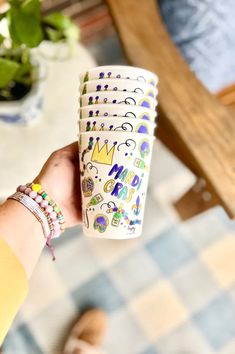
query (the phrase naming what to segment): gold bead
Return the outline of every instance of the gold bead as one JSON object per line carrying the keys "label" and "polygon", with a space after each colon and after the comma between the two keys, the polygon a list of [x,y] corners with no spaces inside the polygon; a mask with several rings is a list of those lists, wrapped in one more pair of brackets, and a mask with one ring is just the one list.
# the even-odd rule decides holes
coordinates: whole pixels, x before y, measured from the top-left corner
{"label": "gold bead", "polygon": [[43,187],[39,184],[33,184],[32,186],[32,190],[36,192],[39,192],[42,188]]}

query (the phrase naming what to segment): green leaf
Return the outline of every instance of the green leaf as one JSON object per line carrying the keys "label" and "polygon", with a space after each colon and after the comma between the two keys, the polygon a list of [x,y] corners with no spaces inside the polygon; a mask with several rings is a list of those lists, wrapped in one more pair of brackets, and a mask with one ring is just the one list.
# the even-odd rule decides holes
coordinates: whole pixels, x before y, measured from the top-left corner
{"label": "green leaf", "polygon": [[11,15],[12,11],[9,11],[7,15],[8,24],[8,28],[9,30],[10,36],[12,40],[13,47],[20,45],[20,42],[17,35],[17,31],[16,31],[14,22],[12,21],[12,17]]}
{"label": "green leaf", "polygon": [[32,66],[33,65],[29,62],[26,63],[22,64],[21,64],[18,69],[15,75],[14,80],[19,82],[23,82],[26,75],[27,77],[31,76]]}
{"label": "green leaf", "polygon": [[20,65],[17,63],[11,60],[0,58],[0,88],[3,88],[7,86],[14,78],[16,73],[19,68]]}
{"label": "green leaf", "polygon": [[7,16],[7,10],[6,12],[0,13],[0,21],[5,17]]}
{"label": "green leaf", "polygon": [[5,38],[1,33],[0,35],[0,46],[2,44],[5,39]]}
{"label": "green leaf", "polygon": [[55,12],[46,16],[43,18],[43,22],[59,30],[64,30],[70,27],[72,23],[72,22],[69,17],[65,16],[64,14],[59,12]]}
{"label": "green leaf", "polygon": [[24,44],[31,48],[36,47],[40,44],[43,39],[43,34],[39,18],[29,13],[26,13],[19,9],[12,7],[10,11],[10,33],[14,42],[17,44]]}
{"label": "green leaf", "polygon": [[40,14],[41,4],[39,0],[25,0],[21,6],[22,11],[25,13],[31,14],[39,19],[40,18]]}
{"label": "green leaf", "polygon": [[60,31],[50,28],[46,28],[45,31],[47,35],[49,40],[53,42],[58,42],[63,36]]}

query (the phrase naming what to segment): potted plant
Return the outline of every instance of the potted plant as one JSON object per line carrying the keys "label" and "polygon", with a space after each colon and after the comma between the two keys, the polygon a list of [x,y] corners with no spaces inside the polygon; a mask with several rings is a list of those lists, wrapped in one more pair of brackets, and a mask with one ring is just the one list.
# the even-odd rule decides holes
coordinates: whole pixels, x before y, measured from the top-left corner
{"label": "potted plant", "polygon": [[39,115],[42,107],[42,77],[43,67],[39,60],[35,60],[32,49],[38,47],[42,41],[47,40],[54,42],[65,41],[71,46],[77,42],[78,38],[78,27],[66,16],[59,12],[50,14],[46,16],[42,16],[41,11],[41,4],[40,0],[8,0],[7,7],[0,15],[0,120],[15,123],[26,123]]}

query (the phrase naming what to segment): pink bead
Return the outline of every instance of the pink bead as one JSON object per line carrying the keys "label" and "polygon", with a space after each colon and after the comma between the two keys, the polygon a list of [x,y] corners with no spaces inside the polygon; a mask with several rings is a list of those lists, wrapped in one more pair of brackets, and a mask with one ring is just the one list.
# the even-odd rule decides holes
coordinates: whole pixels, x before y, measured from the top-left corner
{"label": "pink bead", "polygon": [[55,225],[59,224],[59,220],[57,219],[53,221],[52,224]]}
{"label": "pink bead", "polygon": [[23,193],[27,187],[26,186],[22,186],[22,185],[18,187],[20,192],[22,192]]}
{"label": "pink bead", "polygon": [[48,205],[46,208],[46,212],[49,213],[51,213],[53,210],[52,206]]}
{"label": "pink bead", "polygon": [[42,199],[42,198],[39,194],[35,199],[35,200],[39,205],[41,203]]}
{"label": "pink bead", "polygon": [[29,188],[27,187],[24,192],[26,195],[29,195],[31,192],[32,191],[31,188]]}
{"label": "pink bead", "polygon": [[38,194],[34,191],[31,191],[29,195],[32,199],[35,199],[37,195]]}
{"label": "pink bead", "polygon": [[49,215],[50,217],[53,221],[57,219],[57,215],[53,210]]}
{"label": "pink bead", "polygon": [[48,201],[44,200],[42,200],[40,204],[40,205],[42,208],[46,208],[48,205]]}

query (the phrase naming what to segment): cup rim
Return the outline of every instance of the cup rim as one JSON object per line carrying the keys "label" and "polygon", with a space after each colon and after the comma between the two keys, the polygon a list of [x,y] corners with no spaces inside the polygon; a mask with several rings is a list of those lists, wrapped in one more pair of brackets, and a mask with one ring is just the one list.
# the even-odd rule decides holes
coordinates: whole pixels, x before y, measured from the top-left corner
{"label": "cup rim", "polygon": [[[101,97],[105,95],[108,95],[108,97],[112,97],[115,99],[120,93],[120,96],[126,94],[127,97],[126,98],[130,97],[131,98],[135,97],[138,98],[138,96],[140,100],[146,98],[150,99],[150,101],[156,107],[157,107],[159,102],[158,101],[157,99],[150,97],[152,96],[147,96],[144,94],[140,94],[135,92],[121,91],[102,91],[96,92],[98,91],[92,91],[94,92],[89,92],[85,94],[81,94],[80,96],[81,100],[83,97],[84,99],[90,96],[91,95],[101,95]],[[130,96],[133,95],[133,97]],[[127,95],[128,93],[128,97]],[[131,104],[130,106],[132,106]]]}
{"label": "cup rim", "polygon": [[[126,117],[120,116],[108,116],[108,117],[112,119],[117,118],[120,120],[124,120],[128,118],[132,120],[140,123],[143,122],[148,122],[147,124],[153,125],[155,127],[158,125],[153,121],[148,120],[144,120],[139,118]],[[78,122],[79,124],[83,122],[90,121],[90,120],[99,119],[97,120],[104,118],[108,121],[107,116],[96,116],[98,117],[90,117],[79,119]]]}
{"label": "cup rim", "polygon": [[102,65],[104,66],[99,66],[91,68],[87,70],[85,70],[80,74],[80,78],[82,78],[87,72],[90,73],[101,70],[115,69],[134,72],[135,71],[139,71],[143,73],[145,73],[149,76],[155,77],[154,78],[157,84],[159,81],[159,79],[157,75],[151,71],[147,69],[139,67],[124,65]]}
{"label": "cup rim", "polygon": [[94,109],[100,107],[108,109],[113,108],[114,108],[116,111],[117,107],[121,107],[126,109],[127,108],[130,106],[133,107],[137,107],[133,109],[136,110],[134,109],[140,110],[138,109],[143,110],[144,113],[145,111],[155,113],[153,114],[157,115],[157,111],[153,109],[146,107],[136,105],[132,105],[120,104],[113,104],[110,103],[106,104],[94,104],[90,105],[82,106],[79,107],[80,110],[87,109]]}
{"label": "cup rim", "polygon": [[[96,84],[107,82],[108,83],[115,84],[115,82],[127,82],[127,83],[131,82],[133,83],[138,82],[139,85],[143,87],[149,87],[149,88],[154,90],[154,93],[156,97],[159,93],[159,91],[157,87],[145,82],[138,80],[127,79],[123,78],[118,79],[112,78],[108,79],[104,78],[106,79],[93,79],[83,82],[81,82],[79,88],[80,92],[81,92],[83,87],[88,84],[91,83],[95,85]],[[108,91],[115,92],[136,92],[134,91],[115,90],[110,90],[104,91],[100,90],[102,91],[92,91],[95,92],[110,92]],[[137,91],[136,93],[138,93]],[[150,95],[149,97],[151,97]]]}
{"label": "cup rim", "polygon": [[[80,135],[88,135],[92,136],[103,135],[120,135],[120,131],[94,131],[92,132],[79,132],[78,137],[79,139]],[[151,135],[133,132],[122,132],[122,136],[125,135],[135,137],[135,136],[144,139],[144,137],[147,137],[152,140],[153,143],[156,138],[154,135]]]}
{"label": "cup rim", "polygon": [[124,91],[120,90],[122,91],[91,91],[85,94],[81,94],[80,97],[88,96],[92,94],[97,95],[103,94],[101,95],[108,94],[110,96],[114,96],[114,97],[120,94],[122,95],[124,94],[128,95],[127,94],[133,95],[132,94],[140,96],[151,99],[152,100],[158,102],[158,100],[150,96],[146,96],[145,94],[142,94],[130,91]]}

